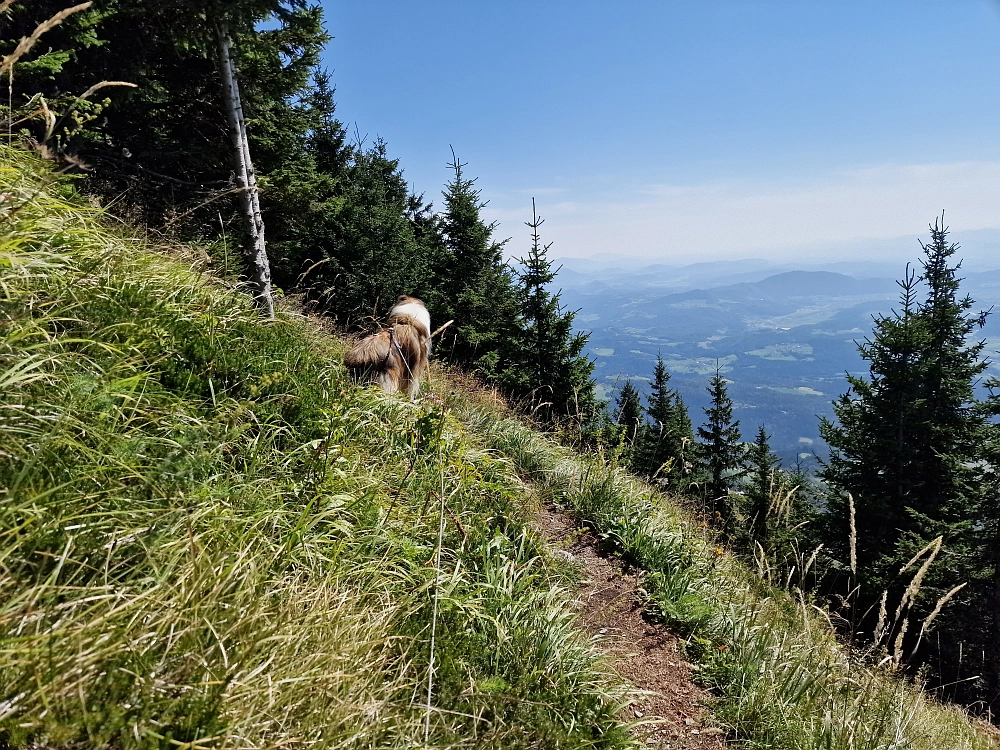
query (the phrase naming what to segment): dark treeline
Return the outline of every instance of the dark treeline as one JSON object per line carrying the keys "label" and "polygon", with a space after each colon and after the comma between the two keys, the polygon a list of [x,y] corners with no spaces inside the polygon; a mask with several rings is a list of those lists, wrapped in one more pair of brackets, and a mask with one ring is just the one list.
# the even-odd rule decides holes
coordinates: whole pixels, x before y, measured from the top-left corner
{"label": "dark treeline", "polygon": [[974,300],[960,294],[959,264],[942,219],[932,225],[919,270],[905,270],[898,310],[875,319],[872,335],[858,346],[870,369],[868,378],[847,375],[849,390],[834,403],[836,421],[822,420],[821,433],[831,449],[817,476],[783,468],[770,448],[764,426],[759,426],[752,442],[743,441],[723,375],[718,371],[707,387],[712,400],[695,435],[680,395],[668,387],[669,376],[662,360],[657,361],[646,405],[629,381],[619,390],[611,439],[629,468],[689,499],[725,540],[779,584],[796,586],[804,595],[826,604],[851,642],[902,667],[925,675],[930,687],[995,719],[1000,703],[1000,426],[995,418],[1000,414],[1000,381],[986,376],[985,342],[974,337],[989,313],[973,312]]}
{"label": "dark treeline", "polygon": [[[509,250],[482,216],[485,202],[463,163],[453,154],[439,207],[411,189],[385,142],[350,136],[338,116],[331,77],[319,67],[319,51],[330,39],[319,8],[298,0],[107,0],[68,17],[14,67],[11,123],[35,140],[35,147],[82,173],[81,188],[124,217],[174,238],[215,248],[215,261],[224,272],[231,263],[229,249],[243,244],[218,53],[219,29],[232,39],[275,285],[345,326],[365,327],[403,292],[424,298],[435,321],[455,320],[437,353],[501,389],[545,423],[584,426],[634,471],[690,502],[730,545],[783,585],[790,583],[829,605],[852,640],[926,675],[946,696],[994,713],[1000,708],[1000,520],[998,398],[982,396],[987,363],[974,335],[983,318],[959,292],[958,267],[943,224],[934,225],[921,267],[902,279],[899,311],[875,320],[873,335],[859,347],[871,370],[868,378],[849,377],[849,391],[835,403],[836,421],[821,426],[832,453],[816,478],[780,466],[761,424],[746,441],[720,370],[707,384],[712,403],[696,429],[662,359],[657,359],[648,395],[625,382],[603,426],[584,336],[573,331],[574,316],[551,290],[555,275],[534,209],[527,223],[533,236],[513,268],[503,260]],[[10,5],[0,41],[4,55],[66,5],[60,0],[38,0]],[[79,97],[100,82],[128,82],[136,87],[110,87]]]}
{"label": "dark treeline", "polygon": [[[330,39],[319,7],[297,0],[104,0],[47,31],[41,44],[14,67],[14,112],[38,116],[20,123],[46,153],[54,154],[87,175],[80,186],[122,216],[178,239],[217,247],[219,265],[239,266],[226,251],[244,245],[218,52],[221,28],[231,38],[274,284],[282,291],[299,295],[315,309],[347,326],[371,326],[402,292],[424,298],[435,321],[456,320],[438,346],[440,355],[498,386],[544,422],[592,423],[598,413],[589,360],[582,353],[587,338],[572,332],[573,315],[549,289],[555,274],[539,235],[540,218],[531,217],[533,240],[515,269],[504,262],[504,244],[480,215],[485,203],[455,154],[439,209],[409,188],[400,166],[381,139],[351,138],[338,118],[331,77],[319,67],[319,52]],[[15,3],[2,21],[4,54],[67,5],[63,0]],[[135,83],[135,88],[105,88],[83,101],[78,96],[102,81]],[[44,109],[57,114],[56,123],[46,122]]]}
{"label": "dark treeline", "polygon": [[826,486],[826,509],[820,534],[834,560],[823,584],[848,597],[853,606],[847,613],[862,631],[884,645],[897,662],[928,668],[945,694],[997,714],[1000,703],[1000,489],[997,476],[1000,442],[998,380],[984,377],[989,364],[984,355],[985,342],[974,337],[988,314],[974,311],[974,300],[961,294],[955,245],[948,241],[943,219],[932,224],[919,269],[903,276],[898,311],[876,318],[872,336],[858,347],[871,372],[867,379],[848,377],[850,390],[833,404],[837,422],[823,421],[820,429],[832,452],[820,475]]}

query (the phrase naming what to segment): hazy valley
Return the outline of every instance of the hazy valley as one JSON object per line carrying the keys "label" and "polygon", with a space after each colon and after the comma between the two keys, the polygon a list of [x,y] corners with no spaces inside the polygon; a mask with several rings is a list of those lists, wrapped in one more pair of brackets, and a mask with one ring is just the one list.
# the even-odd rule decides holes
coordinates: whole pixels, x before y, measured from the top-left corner
{"label": "hazy valley", "polygon": [[[798,456],[807,462],[826,449],[818,435],[818,416],[832,416],[831,401],[846,390],[845,372],[868,372],[855,344],[871,334],[873,315],[889,312],[896,304],[905,263],[843,262],[792,265],[759,260],[706,263],[677,267],[658,265],[631,268],[568,258],[558,278],[566,306],[578,310],[577,327],[592,331],[588,352],[596,360],[595,377],[606,399],[629,377],[642,391],[659,352],[665,360],[675,386],[683,396],[697,425],[708,402],[705,387],[718,362],[729,381],[736,414],[747,440],[761,423],[773,434],[773,445],[787,466]],[[991,270],[988,256],[971,256],[964,269],[963,291],[974,297],[976,312],[1000,303],[1000,270]],[[1000,319],[991,316],[982,332],[991,353],[1000,348]],[[990,369],[1000,376],[1000,365]]]}

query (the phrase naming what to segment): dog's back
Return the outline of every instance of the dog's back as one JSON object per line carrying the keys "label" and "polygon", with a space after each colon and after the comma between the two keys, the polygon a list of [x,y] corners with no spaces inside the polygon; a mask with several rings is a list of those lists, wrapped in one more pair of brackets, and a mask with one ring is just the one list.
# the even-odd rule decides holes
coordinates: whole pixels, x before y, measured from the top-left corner
{"label": "dog's back", "polygon": [[358,374],[373,378],[388,394],[404,390],[412,399],[419,391],[419,380],[427,370],[431,344],[430,316],[422,301],[416,297],[400,296],[388,316],[389,328],[362,339],[345,355],[345,364]]}
{"label": "dog's back", "polygon": [[423,333],[429,344],[431,331],[431,323],[429,313],[421,300],[403,294],[398,298],[396,303],[390,312],[388,318],[390,322],[403,322],[423,329]]}

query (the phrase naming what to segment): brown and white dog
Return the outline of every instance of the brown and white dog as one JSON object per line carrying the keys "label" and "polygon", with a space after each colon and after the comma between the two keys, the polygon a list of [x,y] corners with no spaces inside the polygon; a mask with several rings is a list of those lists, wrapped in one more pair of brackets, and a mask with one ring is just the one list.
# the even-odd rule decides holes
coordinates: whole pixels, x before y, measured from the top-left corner
{"label": "brown and white dog", "polygon": [[420,379],[427,370],[431,346],[431,331],[429,314],[422,300],[402,294],[391,310],[387,319],[388,327],[363,339],[354,345],[345,357],[345,365],[357,375],[371,378],[388,393],[404,391],[412,398],[419,393]]}

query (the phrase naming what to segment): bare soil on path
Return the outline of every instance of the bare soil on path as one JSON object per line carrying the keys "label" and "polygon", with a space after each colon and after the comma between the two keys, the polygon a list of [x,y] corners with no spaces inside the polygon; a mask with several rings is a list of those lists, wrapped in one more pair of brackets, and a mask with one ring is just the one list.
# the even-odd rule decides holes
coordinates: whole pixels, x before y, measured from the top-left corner
{"label": "bare soil on path", "polygon": [[707,725],[709,693],[693,682],[693,668],[678,650],[678,639],[662,625],[650,622],[644,617],[645,607],[639,590],[641,571],[629,569],[616,557],[602,553],[597,537],[590,531],[577,526],[571,518],[555,509],[546,507],[539,514],[537,525],[550,544],[583,568],[583,580],[577,592],[582,626],[589,632],[602,636],[602,645],[620,675],[643,692],[640,699],[624,710],[622,718],[627,721],[641,721],[634,733],[650,747],[666,750],[722,750],[726,747],[721,730]]}

